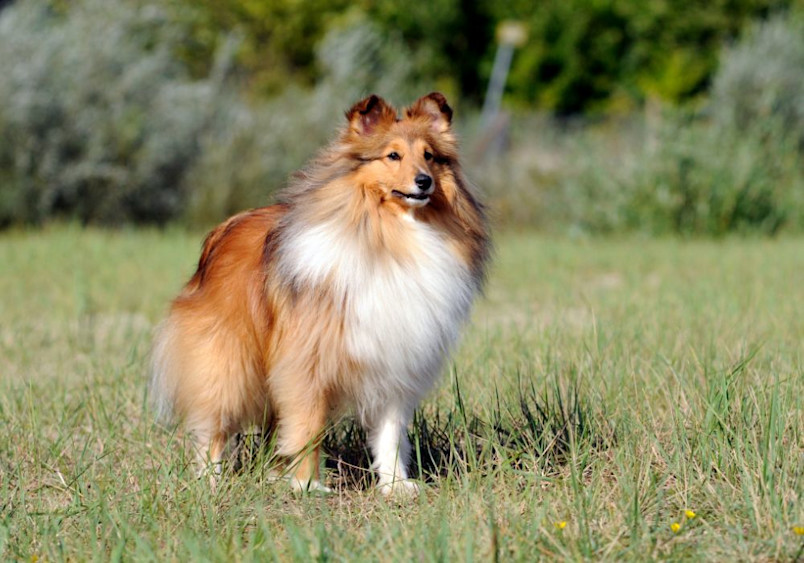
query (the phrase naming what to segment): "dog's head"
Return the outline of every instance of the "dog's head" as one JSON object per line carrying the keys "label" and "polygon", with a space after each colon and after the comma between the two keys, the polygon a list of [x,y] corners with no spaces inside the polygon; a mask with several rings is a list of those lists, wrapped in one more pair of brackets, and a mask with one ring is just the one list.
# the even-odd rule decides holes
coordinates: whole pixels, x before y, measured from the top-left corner
{"label": "dog's head", "polygon": [[452,177],[451,166],[457,157],[456,141],[451,129],[452,111],[443,95],[435,92],[423,97],[404,110],[402,119],[398,117],[395,109],[378,96],[373,95],[355,104],[346,114],[348,125],[341,139],[353,159],[359,161],[358,177],[361,184],[376,195],[381,203],[406,211],[428,205],[433,198],[443,197],[447,179]]}

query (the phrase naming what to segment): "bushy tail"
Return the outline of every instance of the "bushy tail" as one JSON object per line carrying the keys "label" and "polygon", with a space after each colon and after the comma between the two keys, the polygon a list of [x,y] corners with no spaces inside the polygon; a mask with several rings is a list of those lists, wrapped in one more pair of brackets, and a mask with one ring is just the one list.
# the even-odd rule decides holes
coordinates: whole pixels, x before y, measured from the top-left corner
{"label": "bushy tail", "polygon": [[172,422],[174,417],[175,383],[172,373],[173,358],[171,354],[173,335],[173,328],[170,319],[166,319],[157,327],[151,354],[149,398],[157,420],[166,424]]}

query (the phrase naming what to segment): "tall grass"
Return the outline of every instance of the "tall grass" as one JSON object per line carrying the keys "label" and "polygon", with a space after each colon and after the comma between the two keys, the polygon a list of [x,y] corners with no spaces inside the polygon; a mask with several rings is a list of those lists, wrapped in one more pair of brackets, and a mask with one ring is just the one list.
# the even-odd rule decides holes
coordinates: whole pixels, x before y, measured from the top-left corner
{"label": "tall grass", "polygon": [[804,525],[804,403],[803,322],[804,294],[794,281],[804,266],[801,239],[697,241],[659,240],[555,240],[527,235],[501,235],[491,283],[439,388],[424,402],[410,430],[414,445],[413,474],[423,481],[424,494],[406,503],[388,502],[372,491],[362,433],[347,419],[334,425],[327,437],[326,480],[337,492],[327,497],[297,497],[271,475],[270,449],[259,436],[243,436],[240,469],[233,462],[215,492],[195,476],[184,435],[155,425],[145,399],[145,367],[151,332],[170,298],[192,270],[201,236],[180,232],[108,232],[55,227],[40,232],[7,232],[0,239],[0,478],[0,558],[12,560],[139,559],[247,560],[416,559],[603,559],[790,560],[799,556],[804,540],[793,528]]}

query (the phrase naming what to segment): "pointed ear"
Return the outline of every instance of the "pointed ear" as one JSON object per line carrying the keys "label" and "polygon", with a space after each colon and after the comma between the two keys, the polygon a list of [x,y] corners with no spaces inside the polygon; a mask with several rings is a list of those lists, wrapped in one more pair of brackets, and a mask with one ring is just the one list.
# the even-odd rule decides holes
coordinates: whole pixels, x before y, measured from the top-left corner
{"label": "pointed ear", "polygon": [[431,121],[433,129],[439,133],[443,133],[450,129],[452,117],[452,110],[448,104],[446,99],[440,92],[433,92],[417,100],[411,107],[406,110],[406,117],[411,118],[422,117]]}
{"label": "pointed ear", "polygon": [[369,135],[380,127],[386,127],[396,122],[397,116],[396,111],[380,97],[376,95],[372,95],[357,103],[349,110],[345,113],[349,123],[349,129],[358,135]]}

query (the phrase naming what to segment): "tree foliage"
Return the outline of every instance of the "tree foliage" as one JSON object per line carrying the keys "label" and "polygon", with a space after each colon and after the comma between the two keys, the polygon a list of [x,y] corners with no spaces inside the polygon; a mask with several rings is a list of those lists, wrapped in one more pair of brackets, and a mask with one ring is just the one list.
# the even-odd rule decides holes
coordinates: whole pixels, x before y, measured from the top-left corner
{"label": "tree foliage", "polygon": [[534,107],[564,114],[629,109],[651,97],[677,102],[697,97],[708,88],[722,44],[737,37],[748,22],[796,6],[796,0],[715,0],[703,3],[695,0],[560,0],[495,2],[491,0],[433,0],[403,3],[395,0],[312,0],[306,3],[293,0],[172,0],[179,15],[192,26],[194,40],[185,54],[197,69],[209,65],[219,39],[235,29],[243,37],[238,61],[257,92],[277,92],[290,80],[312,85],[320,76],[314,49],[330,27],[344,24],[344,13],[360,12],[391,35],[399,35],[412,54],[420,78],[474,103],[482,101],[496,47],[495,30],[500,22],[511,18],[525,23],[528,30],[528,41],[516,54],[507,87],[507,100],[521,107]]}
{"label": "tree foliage", "polygon": [[189,28],[191,40],[181,50],[182,57],[199,77],[208,73],[216,52],[226,36],[233,33],[237,35],[240,43],[237,59],[243,72],[251,85],[259,94],[275,94],[283,89],[290,80],[310,85],[316,76],[315,49],[333,19],[350,4],[345,0],[231,0],[172,0],[170,4],[174,18]]}
{"label": "tree foliage", "polygon": [[182,219],[208,224],[245,207],[268,203],[271,194],[326,141],[347,106],[373,90],[402,105],[431,88],[445,89],[452,102],[480,102],[494,54],[494,31],[498,22],[513,17],[529,23],[529,41],[516,52],[505,103],[567,114],[628,110],[648,97],[682,102],[706,93],[711,103],[670,112],[658,130],[649,124],[631,152],[620,150],[616,134],[590,138],[564,154],[565,161],[545,178],[534,147],[547,132],[524,118],[515,124],[528,135],[519,140],[519,161],[505,155],[499,167],[466,159],[498,205],[505,202],[525,223],[539,213],[589,231],[614,231],[640,228],[660,232],[717,233],[756,229],[770,233],[789,226],[804,228],[802,149],[804,145],[804,48],[801,20],[786,15],[752,27],[740,42],[724,50],[721,45],[749,19],[787,5],[781,0],[719,0],[706,5],[680,0],[671,6],[665,2],[550,0],[535,5],[519,0],[503,4],[446,0],[407,5],[385,0],[352,3],[237,0],[173,0],[168,4],[147,0],[25,0],[0,8],[0,226],[66,217],[94,223],[163,222]]}
{"label": "tree foliage", "polygon": [[788,8],[794,3],[783,0],[716,0],[711,2],[648,0],[548,0],[536,3],[523,0],[495,4],[494,19],[517,18],[529,24],[530,38],[514,61],[509,88],[510,98],[523,105],[535,106],[564,114],[632,107],[650,96],[677,103],[697,96],[705,91],[717,64],[719,52],[724,42],[735,39],[748,22]]}

